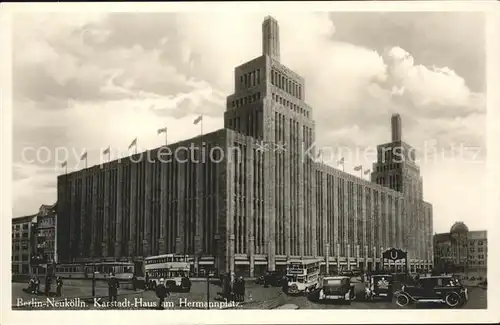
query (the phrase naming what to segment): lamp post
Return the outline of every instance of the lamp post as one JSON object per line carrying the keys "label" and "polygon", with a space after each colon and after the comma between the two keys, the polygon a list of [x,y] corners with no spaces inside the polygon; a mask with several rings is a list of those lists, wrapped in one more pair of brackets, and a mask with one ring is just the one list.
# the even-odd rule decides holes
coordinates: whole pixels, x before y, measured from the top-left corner
{"label": "lamp post", "polygon": [[209,308],[210,296],[210,271],[207,270],[207,310],[211,308]]}
{"label": "lamp post", "polygon": [[93,263],[92,272],[92,296],[95,297],[95,286],[96,282],[95,275],[96,271],[95,273],[95,263]]}

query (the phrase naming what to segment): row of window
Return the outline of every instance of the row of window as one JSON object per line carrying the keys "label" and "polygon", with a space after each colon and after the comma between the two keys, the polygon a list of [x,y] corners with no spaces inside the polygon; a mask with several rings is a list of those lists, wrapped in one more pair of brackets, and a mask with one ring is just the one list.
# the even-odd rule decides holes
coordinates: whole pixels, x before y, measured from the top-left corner
{"label": "row of window", "polygon": [[12,233],[12,238],[27,238],[29,237],[29,233],[22,233],[22,235],[21,237],[21,233]]}
{"label": "row of window", "polygon": [[297,105],[274,93],[272,93],[272,97],[273,101],[274,101],[285,107],[292,109],[295,113],[300,113],[300,114],[309,118],[309,112],[303,108],[298,105]]}
{"label": "row of window", "polygon": [[[17,225],[12,225],[12,230],[19,230],[21,229],[21,225],[19,224],[15,224]],[[22,223],[22,229],[26,230],[27,228],[28,230],[29,225],[28,223],[24,223],[23,225]]]}
{"label": "row of window", "polygon": [[293,80],[290,79],[279,72],[273,69],[271,72],[271,84],[283,90],[289,94],[301,100],[302,98],[302,86],[297,83]]}
{"label": "row of window", "polygon": [[478,246],[484,246],[484,240],[476,240],[478,241],[473,240],[469,240],[469,245],[475,245],[477,243]]}
{"label": "row of window", "polygon": [[261,99],[261,93],[259,92],[251,95],[247,96],[234,100],[233,100],[231,104],[232,108],[236,108],[252,103]]}
{"label": "row of window", "polygon": [[20,256],[22,257],[21,258],[20,260],[19,255],[13,255],[13,261],[29,261],[29,257],[28,254],[24,254]]}
{"label": "row of window", "polygon": [[[470,247],[469,250],[469,252],[473,253],[475,252],[475,248],[474,247]],[[476,251],[480,252],[484,252],[484,247],[478,247],[478,250]]]}
{"label": "row of window", "polygon": [[377,171],[375,172],[383,172],[400,168],[401,166],[401,164],[399,163],[394,163],[390,164],[382,166],[377,166],[375,170]]}
{"label": "row of window", "polygon": [[244,74],[240,76],[240,85],[241,89],[243,89],[255,86],[260,84],[261,76],[261,70],[259,69],[254,71]]}

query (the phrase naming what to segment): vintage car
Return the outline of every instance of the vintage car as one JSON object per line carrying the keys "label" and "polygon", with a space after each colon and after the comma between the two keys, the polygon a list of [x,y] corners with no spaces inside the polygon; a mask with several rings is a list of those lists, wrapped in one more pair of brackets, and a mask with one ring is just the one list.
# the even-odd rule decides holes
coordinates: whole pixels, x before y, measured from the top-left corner
{"label": "vintage car", "polygon": [[414,285],[404,285],[401,290],[394,293],[396,300],[396,304],[401,307],[405,307],[413,303],[438,303],[445,304],[452,309],[463,305],[468,299],[468,294],[467,289],[462,285],[458,279],[452,276],[426,276],[418,279]]}
{"label": "vintage car", "polygon": [[366,279],[366,283],[364,295],[365,300],[369,300],[371,301],[377,298],[382,298],[388,300],[392,300],[393,296],[393,279],[392,275],[386,274],[378,274],[370,276]]}
{"label": "vintage car", "polygon": [[329,300],[334,300],[343,301],[349,304],[356,299],[355,288],[351,283],[350,277],[344,276],[330,276],[323,278],[321,284],[318,298],[320,301]]}
{"label": "vintage car", "polygon": [[260,284],[274,286],[276,287],[281,285],[284,277],[282,273],[283,272],[275,271],[268,271],[266,274],[259,277],[255,280],[255,284]]}

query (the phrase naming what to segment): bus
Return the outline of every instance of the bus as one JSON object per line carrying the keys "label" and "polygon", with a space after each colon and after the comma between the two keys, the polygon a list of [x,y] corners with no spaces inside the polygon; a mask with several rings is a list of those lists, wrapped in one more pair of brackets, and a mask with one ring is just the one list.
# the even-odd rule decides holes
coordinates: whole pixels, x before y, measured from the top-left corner
{"label": "bus", "polygon": [[157,286],[161,279],[163,278],[167,287],[171,290],[179,290],[185,292],[189,292],[191,288],[191,281],[189,278],[190,266],[189,255],[169,254],[162,254],[164,255],[151,256],[144,259],[144,268],[145,274],[148,280],[147,286],[153,289]]}
{"label": "bus", "polygon": [[288,293],[292,294],[305,293],[311,292],[319,287],[319,281],[320,267],[321,261],[318,259],[291,259],[287,261],[287,272],[286,276],[288,283]]}
{"label": "bus", "polygon": [[95,279],[99,280],[108,279],[110,273],[113,273],[120,282],[127,282],[133,279],[135,267],[133,263],[125,262],[93,262],[89,263],[79,263],[57,264],[55,268],[55,275],[62,278],[73,279],[93,279],[94,277],[93,272],[95,272]]}

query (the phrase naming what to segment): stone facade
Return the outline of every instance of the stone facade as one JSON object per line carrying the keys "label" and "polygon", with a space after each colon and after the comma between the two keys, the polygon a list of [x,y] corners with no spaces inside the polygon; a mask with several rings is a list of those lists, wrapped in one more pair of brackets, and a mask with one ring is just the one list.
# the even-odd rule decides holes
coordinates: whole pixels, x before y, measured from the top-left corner
{"label": "stone facade", "polygon": [[[432,227],[432,207],[422,200],[421,180],[417,166],[407,165],[396,168],[402,184],[394,188],[388,183],[369,182],[320,163],[316,161],[315,128],[311,107],[305,102],[305,84],[303,78],[279,62],[279,29],[276,21],[268,16],[263,25],[263,55],[235,68],[235,92],[228,96],[224,116],[224,129],[195,138],[59,177],[58,182],[58,211],[60,218],[58,240],[61,259],[72,261],[91,259],[131,259],[139,261],[149,255],[174,252],[192,255],[194,270],[206,265],[224,271],[232,271],[250,276],[285,267],[287,258],[314,257],[322,259],[324,271],[342,268],[380,268],[382,251],[393,246],[409,250],[412,268],[429,267],[432,262],[426,254],[428,232]],[[216,163],[209,158],[210,150],[205,152],[201,163],[177,156],[168,163],[157,158],[166,150],[173,152],[193,145],[217,149],[222,159]],[[385,171],[376,171],[371,180],[387,176]],[[398,140],[390,145],[407,146]]]}

